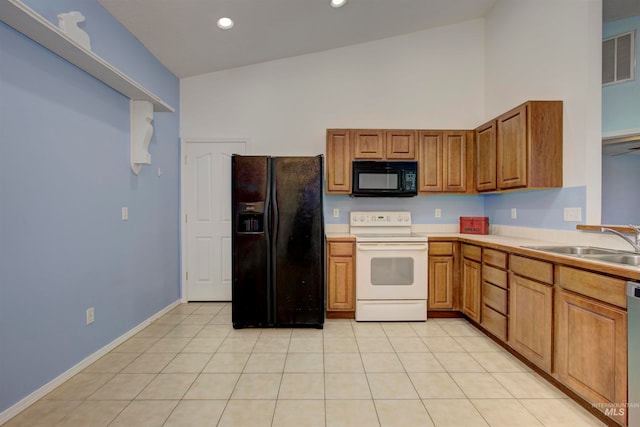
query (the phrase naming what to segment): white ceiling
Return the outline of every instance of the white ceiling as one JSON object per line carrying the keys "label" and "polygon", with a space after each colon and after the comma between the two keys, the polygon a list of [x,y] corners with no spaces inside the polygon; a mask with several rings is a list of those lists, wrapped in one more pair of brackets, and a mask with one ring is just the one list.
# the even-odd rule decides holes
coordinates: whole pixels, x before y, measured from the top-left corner
{"label": "white ceiling", "polygon": [[[350,0],[341,8],[331,8],[328,0],[98,0],[102,5],[135,36],[159,61],[180,78],[288,57],[306,54],[385,38],[477,18],[485,15],[496,0]],[[235,22],[234,29],[223,31],[216,27],[215,22],[221,16],[231,17]]]}
{"label": "white ceiling", "polygon": [[[97,0],[118,20],[162,63],[177,76],[181,78],[283,58],[317,52],[381,39],[481,17],[488,12],[496,0],[349,0],[344,7],[335,9],[329,6],[329,0]],[[640,14],[640,0],[604,0],[603,17],[605,21]],[[234,29],[223,31],[216,27],[215,22],[221,16],[231,17],[235,22]]]}

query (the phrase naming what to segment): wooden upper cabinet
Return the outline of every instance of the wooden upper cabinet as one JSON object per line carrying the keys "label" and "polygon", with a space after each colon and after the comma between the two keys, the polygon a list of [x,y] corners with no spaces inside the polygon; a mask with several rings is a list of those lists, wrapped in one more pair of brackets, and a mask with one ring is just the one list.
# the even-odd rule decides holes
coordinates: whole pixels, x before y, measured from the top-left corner
{"label": "wooden upper cabinet", "polygon": [[359,129],[354,131],[353,135],[354,141],[353,159],[357,159],[364,160],[368,159],[375,160],[380,160],[384,159],[386,154],[385,147],[384,131],[382,130]]}
{"label": "wooden upper cabinet", "polygon": [[326,189],[327,193],[340,194],[350,194],[352,190],[351,180],[352,170],[351,147],[351,139],[352,135],[349,130],[341,129],[329,129],[326,136],[327,154],[326,171],[327,175],[326,180]]}
{"label": "wooden upper cabinet", "polygon": [[476,152],[476,189],[478,192],[495,190],[497,189],[496,154],[496,135],[497,125],[495,120],[493,120],[479,127],[475,130]]}
{"label": "wooden upper cabinet", "polygon": [[467,131],[445,131],[443,141],[443,184],[445,192],[465,192],[467,188]]}
{"label": "wooden upper cabinet", "polygon": [[469,169],[473,170],[473,158],[469,158],[470,143],[474,137],[470,131],[428,131],[418,131],[419,190],[423,193],[430,192],[466,192],[471,189],[468,181],[471,176]]}
{"label": "wooden upper cabinet", "polygon": [[527,188],[549,188],[562,186],[562,134],[563,130],[562,101],[529,101],[496,118],[497,128],[496,147],[497,183],[498,189]]}
{"label": "wooden upper cabinet", "polygon": [[416,159],[415,131],[411,130],[387,130],[385,132],[386,158],[393,160],[397,159],[412,160]]}
{"label": "wooden upper cabinet", "polygon": [[499,185],[501,189],[506,188],[527,187],[527,106],[523,105],[499,117],[497,121],[498,125],[498,162],[499,166],[497,172]]}
{"label": "wooden upper cabinet", "polygon": [[418,131],[418,138],[419,186],[418,188],[420,192],[439,192],[443,191],[442,173],[443,145],[443,136],[442,132],[436,131]]}

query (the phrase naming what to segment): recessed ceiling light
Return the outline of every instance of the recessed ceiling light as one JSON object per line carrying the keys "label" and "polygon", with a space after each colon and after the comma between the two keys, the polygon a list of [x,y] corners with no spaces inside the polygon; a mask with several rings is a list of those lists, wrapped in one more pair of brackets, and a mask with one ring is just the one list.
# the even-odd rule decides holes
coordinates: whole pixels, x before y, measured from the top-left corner
{"label": "recessed ceiling light", "polygon": [[234,24],[233,20],[227,17],[223,17],[217,20],[217,26],[222,29],[231,29],[234,25]]}
{"label": "recessed ceiling light", "polygon": [[331,0],[330,3],[331,6],[335,8],[338,8],[343,6],[346,4],[347,0]]}

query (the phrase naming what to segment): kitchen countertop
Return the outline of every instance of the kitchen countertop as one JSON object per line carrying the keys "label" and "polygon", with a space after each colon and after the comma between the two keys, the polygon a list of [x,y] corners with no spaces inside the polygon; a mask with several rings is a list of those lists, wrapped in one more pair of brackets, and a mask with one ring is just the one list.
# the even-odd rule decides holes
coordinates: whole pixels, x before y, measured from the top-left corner
{"label": "kitchen countertop", "polygon": [[[562,246],[566,245],[555,242],[499,235],[482,235],[439,232],[434,233],[424,232],[419,234],[426,235],[429,241],[449,241],[454,240],[471,244],[479,244],[483,246],[516,254],[531,257],[578,268],[591,270],[598,273],[616,276],[629,280],[640,280],[640,267],[620,265],[566,255],[557,254],[524,248],[521,246]],[[338,240],[355,240],[354,236],[347,232],[326,233],[327,239]]]}

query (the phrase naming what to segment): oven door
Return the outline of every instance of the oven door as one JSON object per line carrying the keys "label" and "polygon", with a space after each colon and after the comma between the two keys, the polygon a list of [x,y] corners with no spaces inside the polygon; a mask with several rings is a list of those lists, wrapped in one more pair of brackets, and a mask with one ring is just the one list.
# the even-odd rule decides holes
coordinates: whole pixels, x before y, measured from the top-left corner
{"label": "oven door", "polygon": [[427,300],[427,242],[413,242],[399,243],[391,242],[377,243],[363,242],[357,244],[356,271],[356,296],[358,300]]}

